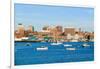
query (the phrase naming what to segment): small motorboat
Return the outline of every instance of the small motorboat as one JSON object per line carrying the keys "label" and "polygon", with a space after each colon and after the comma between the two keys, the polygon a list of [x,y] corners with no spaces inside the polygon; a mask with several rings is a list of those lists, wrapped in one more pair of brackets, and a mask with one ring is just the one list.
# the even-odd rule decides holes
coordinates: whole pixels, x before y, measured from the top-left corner
{"label": "small motorboat", "polygon": [[59,45],[63,43],[58,42],[60,43],[56,42],[58,43],[51,43],[51,45]]}
{"label": "small motorboat", "polygon": [[76,50],[76,48],[66,48],[66,50]]}
{"label": "small motorboat", "polygon": [[42,46],[35,49],[38,51],[40,50],[44,51],[42,50],[48,50],[48,47]]}
{"label": "small motorboat", "polygon": [[64,47],[73,46],[70,44],[64,44]]}
{"label": "small motorboat", "polygon": [[87,47],[91,46],[85,43],[81,46]]}
{"label": "small motorboat", "polygon": [[25,46],[32,46],[31,43],[26,43]]}

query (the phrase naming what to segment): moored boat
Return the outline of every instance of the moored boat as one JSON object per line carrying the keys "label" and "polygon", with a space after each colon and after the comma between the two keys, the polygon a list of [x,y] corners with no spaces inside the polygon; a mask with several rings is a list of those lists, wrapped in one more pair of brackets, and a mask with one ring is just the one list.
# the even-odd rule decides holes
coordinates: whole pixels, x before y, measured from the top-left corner
{"label": "moored boat", "polygon": [[51,45],[59,45],[63,43],[58,42],[60,43],[56,42],[58,43],[51,43]]}
{"label": "moored boat", "polygon": [[70,44],[64,44],[64,47],[73,46]]}
{"label": "moored boat", "polygon": [[66,48],[66,50],[76,50],[76,48]]}
{"label": "moored boat", "polygon": [[88,44],[84,43],[83,46],[86,47],[91,46]]}
{"label": "moored boat", "polygon": [[42,46],[35,49],[38,51],[41,50],[48,50],[48,47]]}

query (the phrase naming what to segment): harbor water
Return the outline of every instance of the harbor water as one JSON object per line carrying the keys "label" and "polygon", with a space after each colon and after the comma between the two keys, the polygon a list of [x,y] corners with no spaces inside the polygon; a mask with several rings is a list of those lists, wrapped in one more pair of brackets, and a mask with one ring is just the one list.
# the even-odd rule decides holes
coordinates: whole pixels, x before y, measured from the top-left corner
{"label": "harbor water", "polygon": [[[94,59],[94,42],[63,42],[63,43],[56,45],[54,45],[50,42],[28,42],[30,41],[26,42],[19,42],[15,41],[15,51],[14,49],[15,53],[14,51],[15,55],[15,65],[21,65],[36,64],[41,64],[52,63],[56,63],[69,62],[73,62],[88,61],[93,61]],[[87,46],[83,46],[84,43],[87,44],[89,45]],[[41,50],[41,47],[43,47],[45,48],[43,51],[43,48]],[[40,47],[40,51],[39,49]],[[68,49],[69,48],[71,49]]]}

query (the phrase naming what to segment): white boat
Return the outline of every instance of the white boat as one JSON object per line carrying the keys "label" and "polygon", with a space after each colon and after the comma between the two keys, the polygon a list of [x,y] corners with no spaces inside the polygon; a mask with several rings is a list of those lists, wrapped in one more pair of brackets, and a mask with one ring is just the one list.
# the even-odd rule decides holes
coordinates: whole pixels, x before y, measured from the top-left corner
{"label": "white boat", "polygon": [[76,48],[66,48],[66,50],[76,50]]}
{"label": "white boat", "polygon": [[42,46],[37,48],[35,49],[39,51],[40,50],[48,50],[48,47],[47,47]]}
{"label": "white boat", "polygon": [[85,43],[82,45],[85,47],[91,46],[89,45]]}
{"label": "white boat", "polygon": [[71,44],[64,44],[65,47],[72,46]]}
{"label": "white boat", "polygon": [[56,42],[58,43],[51,43],[51,45],[59,45],[63,43],[58,42],[60,43]]}

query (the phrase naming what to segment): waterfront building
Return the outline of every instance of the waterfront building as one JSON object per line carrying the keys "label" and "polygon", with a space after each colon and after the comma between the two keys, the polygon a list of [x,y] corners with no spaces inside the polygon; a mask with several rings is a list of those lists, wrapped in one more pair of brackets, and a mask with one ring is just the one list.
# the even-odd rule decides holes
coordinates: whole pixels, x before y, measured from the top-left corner
{"label": "waterfront building", "polygon": [[90,35],[91,39],[94,39],[94,32],[91,32]]}
{"label": "waterfront building", "polygon": [[42,28],[42,32],[50,32],[50,30],[51,30],[49,26],[45,26]]}
{"label": "waterfront building", "polygon": [[24,26],[20,23],[18,25],[17,32],[16,32],[19,36],[20,38],[24,36],[25,32]]}
{"label": "waterfront building", "polygon": [[28,32],[34,32],[34,27],[31,25],[29,25],[28,30]]}
{"label": "waterfront building", "polygon": [[69,32],[67,35],[67,41],[71,41],[73,37]]}
{"label": "waterfront building", "polygon": [[20,22],[18,25],[17,31],[16,29],[14,33],[15,33],[15,38],[19,38],[17,39],[21,38],[20,39],[24,37],[33,37],[34,36],[38,38],[36,39],[43,40],[44,38],[49,41],[49,40],[52,41],[56,41],[54,42],[59,41],[89,41],[89,40],[93,41],[94,39],[94,32],[83,32],[80,27],[79,29],[78,29],[71,27],[64,28],[64,32],[63,29],[63,27],[61,26],[51,26],[53,27],[48,26],[44,26],[42,29],[42,31],[34,31],[34,27],[31,25],[28,26],[28,29],[25,29],[24,26],[24,24],[23,26]]}
{"label": "waterfront building", "polygon": [[56,26],[57,32],[61,32],[62,34],[63,30],[63,27],[61,26]]}
{"label": "waterfront building", "polygon": [[77,34],[75,34],[73,39],[78,40],[79,40],[79,35]]}
{"label": "waterfront building", "polygon": [[18,31],[17,30],[14,32],[15,38],[21,38],[21,37]]}
{"label": "waterfront building", "polygon": [[70,28],[72,27],[68,28],[64,28],[64,31],[65,35],[69,34],[74,35],[75,33],[75,28]]}

